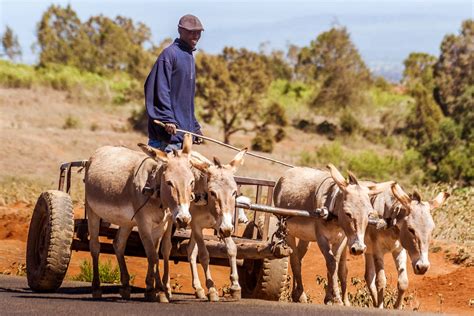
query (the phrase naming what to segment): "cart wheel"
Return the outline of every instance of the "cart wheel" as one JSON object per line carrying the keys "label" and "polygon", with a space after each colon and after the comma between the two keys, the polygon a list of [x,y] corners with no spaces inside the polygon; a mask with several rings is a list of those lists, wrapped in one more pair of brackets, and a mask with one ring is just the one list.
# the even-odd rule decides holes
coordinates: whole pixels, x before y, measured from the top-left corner
{"label": "cart wheel", "polygon": [[[276,301],[284,300],[284,292],[287,287],[288,281],[288,257],[278,259],[244,260],[242,267],[238,267],[239,280],[242,290],[242,296],[246,298],[255,298]],[[253,228],[255,224],[252,220],[247,225],[242,237],[252,238]],[[277,228],[277,217],[271,216],[269,232],[270,238]],[[257,219],[258,234],[260,239],[263,226],[262,222]]]}
{"label": "cart wheel", "polygon": [[45,292],[54,291],[60,287],[65,275],[70,261],[71,253],[71,246],[73,238],[74,228],[73,210],[71,198],[67,193],[61,191],[51,190],[41,194],[37,202],[31,219],[28,236],[26,256],[26,262],[28,285],[32,290]]}

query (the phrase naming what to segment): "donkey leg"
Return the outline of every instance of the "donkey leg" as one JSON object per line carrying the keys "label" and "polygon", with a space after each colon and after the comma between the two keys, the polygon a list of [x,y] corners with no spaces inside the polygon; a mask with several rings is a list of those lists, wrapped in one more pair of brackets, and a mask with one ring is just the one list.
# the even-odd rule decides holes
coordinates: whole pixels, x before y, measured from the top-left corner
{"label": "donkey leg", "polygon": [[196,231],[195,237],[198,247],[198,253],[201,264],[205,273],[206,279],[206,286],[208,289],[209,301],[214,302],[219,301],[218,293],[211,275],[209,264],[209,253],[205,245],[203,237],[202,232]]}
{"label": "donkey leg", "polygon": [[131,293],[131,288],[129,284],[130,276],[126,265],[125,258],[124,254],[128,238],[132,230],[133,226],[128,227],[120,227],[117,233],[113,242],[113,245],[117,260],[119,265],[120,271],[121,282],[122,286],[119,291],[122,298],[127,300],[130,299]]}
{"label": "donkey leg", "polygon": [[171,291],[170,281],[169,266],[169,259],[172,245],[171,242],[172,225],[173,225],[171,219],[168,224],[167,228],[164,234],[162,241],[161,251],[163,256],[164,266],[163,276],[162,281],[166,289],[166,296],[168,300],[171,299],[172,294]]}
{"label": "donkey leg", "polygon": [[376,278],[377,298],[378,308],[383,309],[384,307],[384,290],[386,286],[386,278],[384,268],[383,254],[375,253],[374,256],[375,269],[376,273]]}
{"label": "donkey leg", "polygon": [[[145,281],[146,285],[145,296],[145,301],[156,301],[155,280],[155,273],[154,269],[158,262],[158,258],[155,246],[156,242],[153,241],[152,235],[152,231],[149,223],[143,222],[139,222],[138,225],[140,237],[147,257],[148,264],[146,276]],[[136,221],[138,222],[139,217]]]}
{"label": "donkey leg", "polygon": [[346,243],[343,243],[340,248],[341,250],[339,256],[338,275],[341,285],[341,289],[342,299],[345,306],[349,306],[351,305],[348,297],[347,286],[347,277],[348,273],[347,264],[346,258],[347,260],[347,254]]}
{"label": "donkey leg", "polygon": [[234,299],[241,299],[241,288],[238,281],[238,273],[236,260],[237,252],[237,248],[234,241],[233,241],[232,237],[228,237],[224,239],[226,245],[227,253],[229,258],[229,262],[231,270],[230,281],[231,279],[231,285],[230,290],[231,294]]}
{"label": "donkey leg", "polygon": [[375,283],[375,267],[374,258],[372,254],[367,254],[366,252],[365,257],[365,280],[369,290],[372,300],[374,308],[378,306],[377,289]]}
{"label": "donkey leg", "polygon": [[92,258],[93,274],[92,285],[92,294],[93,298],[98,299],[102,297],[102,292],[100,286],[99,263],[100,245],[99,238],[100,222],[100,218],[88,207],[86,201],[86,208],[88,216],[88,221],[89,239],[89,245]]}
{"label": "donkey leg", "polygon": [[197,263],[198,247],[195,240],[194,235],[195,228],[193,228],[191,234],[189,244],[187,248],[188,260],[190,264],[192,276],[192,284],[195,291],[195,297],[201,299],[206,299],[206,296],[204,290],[201,285],[199,278],[197,267]]}
{"label": "donkey leg", "polygon": [[318,237],[317,239],[319,247],[325,258],[327,271],[328,285],[326,290],[326,294],[324,299],[324,303],[329,305],[334,303],[338,304],[342,304],[342,300],[341,300],[339,295],[338,280],[337,272],[338,268],[338,263],[330,247],[330,244],[326,237]]}
{"label": "donkey leg", "polygon": [[166,293],[166,287],[160,276],[159,255],[161,246],[164,239],[163,235],[164,231],[161,225],[159,227],[153,230],[152,234],[152,238],[154,242],[155,254],[156,252],[155,272],[154,276],[155,280],[155,289],[158,295],[158,301],[162,303],[170,303]]}
{"label": "donkey leg", "polygon": [[301,271],[301,262],[297,248],[296,241],[295,237],[291,236],[287,236],[287,242],[291,249],[293,250],[290,256],[290,260],[291,268],[293,275],[293,281],[292,298],[293,302],[307,303],[307,298],[304,292]]}
{"label": "donkey leg", "polygon": [[407,267],[407,254],[405,249],[400,247],[393,252],[392,251],[392,255],[394,259],[398,274],[398,280],[397,284],[398,290],[398,294],[396,302],[394,308],[398,309],[402,309],[402,304],[405,291],[407,290],[409,281],[408,282]]}

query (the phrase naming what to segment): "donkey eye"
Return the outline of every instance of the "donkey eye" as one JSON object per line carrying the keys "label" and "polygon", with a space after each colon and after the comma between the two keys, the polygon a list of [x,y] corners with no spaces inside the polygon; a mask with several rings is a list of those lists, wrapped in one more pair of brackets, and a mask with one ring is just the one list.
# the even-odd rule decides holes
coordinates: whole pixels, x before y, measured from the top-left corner
{"label": "donkey eye", "polygon": [[217,196],[215,192],[214,191],[210,191],[210,195],[214,198],[218,197]]}
{"label": "donkey eye", "polygon": [[171,187],[173,187],[173,185],[172,181],[168,180],[167,182],[166,180],[166,184],[170,186]]}
{"label": "donkey eye", "polygon": [[195,182],[193,179],[190,183],[190,186],[194,188]]}
{"label": "donkey eye", "polygon": [[413,228],[409,227],[408,230],[411,234],[415,235],[415,230]]}
{"label": "donkey eye", "polygon": [[348,212],[345,213],[345,214],[348,218],[352,219],[352,213]]}
{"label": "donkey eye", "polygon": [[234,191],[232,194],[233,197],[236,197],[237,195],[237,191]]}

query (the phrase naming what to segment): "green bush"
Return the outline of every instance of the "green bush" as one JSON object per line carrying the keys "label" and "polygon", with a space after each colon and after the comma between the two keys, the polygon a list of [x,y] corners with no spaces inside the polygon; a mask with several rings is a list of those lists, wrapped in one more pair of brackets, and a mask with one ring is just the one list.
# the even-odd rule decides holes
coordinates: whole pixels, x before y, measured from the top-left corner
{"label": "green bush", "polygon": [[251,148],[252,150],[270,153],[273,151],[273,138],[269,132],[263,132],[259,133],[252,139]]}
{"label": "green bush", "polygon": [[344,111],[340,118],[340,126],[342,131],[346,134],[351,135],[356,132],[361,128],[359,121],[352,115],[350,111]]}
{"label": "green bush", "polygon": [[358,177],[375,181],[399,180],[408,183],[421,183],[423,179],[422,162],[419,158],[419,154],[413,150],[406,151],[401,158],[392,154],[382,155],[370,150],[366,150],[352,153],[342,147],[338,141],[331,144],[322,146],[316,149],[314,153],[302,152],[300,156],[300,165],[322,167],[329,163],[333,164],[342,170],[348,169],[354,172]]}
{"label": "green bush", "polygon": [[[101,283],[120,284],[120,271],[118,266],[112,266],[110,259],[105,263],[99,263],[99,275]],[[80,267],[80,273],[72,278],[74,281],[92,282],[93,275],[92,266],[90,261],[82,260]],[[133,280],[133,276],[131,276],[131,280]]]}
{"label": "green bush", "polygon": [[66,119],[63,125],[63,129],[75,129],[79,127],[80,127],[80,123],[79,119],[73,116],[69,115]]}
{"label": "green bush", "polygon": [[112,102],[116,104],[122,104],[134,100],[142,99],[142,89],[140,83],[129,75],[125,73],[120,73],[110,77],[102,76],[94,73],[83,71],[71,66],[53,64],[49,64],[45,67],[37,67],[0,60],[0,85],[9,88],[31,88],[35,86],[49,87],[57,90],[69,92],[70,97],[81,100],[90,101],[98,100],[104,102]]}

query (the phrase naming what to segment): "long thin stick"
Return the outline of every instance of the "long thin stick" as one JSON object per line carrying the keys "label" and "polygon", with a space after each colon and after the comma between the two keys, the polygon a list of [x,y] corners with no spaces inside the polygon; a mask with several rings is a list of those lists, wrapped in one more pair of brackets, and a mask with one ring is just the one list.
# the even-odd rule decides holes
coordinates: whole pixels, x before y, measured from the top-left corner
{"label": "long thin stick", "polygon": [[[192,135],[218,144],[231,149],[238,151],[240,151],[240,149],[238,148],[212,138],[201,135],[195,133],[180,129],[177,128],[176,131],[184,133],[188,133]],[[252,156],[262,159],[266,160],[283,165],[288,167],[293,168],[294,166],[284,162],[280,161],[267,157],[256,154],[251,152],[247,152],[246,154]],[[157,120],[154,120],[154,124],[155,123],[165,128],[165,124]]]}

